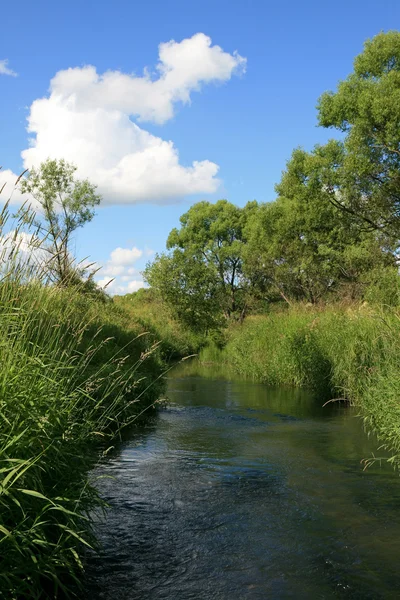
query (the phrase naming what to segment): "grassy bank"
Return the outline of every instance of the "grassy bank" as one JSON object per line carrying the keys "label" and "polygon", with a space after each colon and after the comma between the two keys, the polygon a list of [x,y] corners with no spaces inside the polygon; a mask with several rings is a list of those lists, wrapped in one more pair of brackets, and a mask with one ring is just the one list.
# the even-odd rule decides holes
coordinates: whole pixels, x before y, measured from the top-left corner
{"label": "grassy bank", "polygon": [[82,547],[94,543],[88,512],[102,505],[95,489],[88,480],[88,472],[119,430],[155,401],[163,387],[161,375],[165,367],[158,350],[140,324],[134,324],[122,310],[110,303],[99,303],[77,291],[43,286],[18,267],[8,265],[0,284],[0,377],[0,597],[11,600],[22,598],[54,598],[64,594],[80,578]]}
{"label": "grassy bank", "polygon": [[249,317],[242,326],[236,325],[230,329],[226,346],[221,352],[214,347],[205,348],[201,354],[201,361],[227,361],[239,374],[273,385],[307,386],[315,391],[321,401],[336,398],[347,398],[359,408],[368,430],[375,432],[382,444],[382,455],[400,466],[400,317],[396,310],[373,309],[367,305],[344,308],[326,308],[318,310],[311,307],[295,307],[287,311],[267,316]]}
{"label": "grassy bank", "polygon": [[138,323],[151,333],[152,339],[160,341],[160,352],[163,358],[168,361],[174,360],[197,353],[205,343],[207,337],[203,334],[191,331],[178,321],[171,316],[171,312],[163,301],[150,289],[142,289],[137,292],[114,298],[115,305],[121,308],[125,314],[132,320]]}

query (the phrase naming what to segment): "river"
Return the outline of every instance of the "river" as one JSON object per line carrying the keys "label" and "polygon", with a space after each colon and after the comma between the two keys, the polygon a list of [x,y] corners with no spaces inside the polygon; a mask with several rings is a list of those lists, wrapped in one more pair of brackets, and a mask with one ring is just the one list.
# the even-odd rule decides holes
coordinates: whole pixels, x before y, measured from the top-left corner
{"label": "river", "polygon": [[400,481],[389,465],[377,463],[364,472],[361,459],[380,454],[375,442],[367,437],[355,410],[336,402],[322,408],[322,402],[304,390],[272,389],[260,384],[236,380],[218,371],[191,363],[175,369],[168,380],[168,405],[120,446],[95,472],[98,488],[110,506],[106,518],[97,520],[96,531],[102,545],[102,553],[88,559],[85,598],[96,600],[167,600],[314,599],[347,598],[364,600],[400,598]]}

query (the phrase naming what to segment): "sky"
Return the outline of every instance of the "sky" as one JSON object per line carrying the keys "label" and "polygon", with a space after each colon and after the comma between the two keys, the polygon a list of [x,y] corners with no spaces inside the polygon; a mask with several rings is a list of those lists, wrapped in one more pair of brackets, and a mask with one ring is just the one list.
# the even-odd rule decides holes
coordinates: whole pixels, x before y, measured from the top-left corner
{"label": "sky", "polygon": [[[179,218],[195,201],[225,198],[242,207],[248,200],[273,201],[275,187],[295,146],[308,150],[336,135],[334,131],[318,128],[316,105],[319,95],[332,89],[351,72],[354,57],[362,51],[364,41],[382,31],[400,28],[400,0],[337,0],[333,3],[313,0],[204,0],[195,3],[188,0],[107,1],[29,2],[22,0],[18,3],[5,2],[2,8],[2,31],[0,41],[0,183],[8,183],[0,199],[5,200],[16,175],[48,158],[64,158],[78,167],[77,178],[87,178],[97,186],[103,200],[93,221],[75,234],[74,247],[78,260],[86,257],[102,266],[97,278],[102,285],[114,278],[107,290],[119,294],[134,291],[143,285],[141,271],[154,254],[163,251],[170,230],[179,225]],[[16,205],[23,199],[15,191],[13,201]]]}

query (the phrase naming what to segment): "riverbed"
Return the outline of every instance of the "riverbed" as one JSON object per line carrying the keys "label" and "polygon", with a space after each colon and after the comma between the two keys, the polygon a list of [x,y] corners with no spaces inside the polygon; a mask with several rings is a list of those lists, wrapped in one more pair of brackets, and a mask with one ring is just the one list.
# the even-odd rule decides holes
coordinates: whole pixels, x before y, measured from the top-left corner
{"label": "riverbed", "polygon": [[378,450],[376,441],[367,436],[356,410],[340,403],[326,405],[308,391],[285,388],[276,389],[248,381],[240,381],[225,372],[191,363],[175,368],[168,380],[168,404],[144,425],[137,429],[96,469],[97,487],[110,506],[105,517],[97,520],[96,532],[102,546],[101,555],[88,558],[85,599],[156,600],[316,599],[347,598],[364,600],[400,598],[400,479],[388,464],[378,462],[364,471],[362,460],[386,454]]}

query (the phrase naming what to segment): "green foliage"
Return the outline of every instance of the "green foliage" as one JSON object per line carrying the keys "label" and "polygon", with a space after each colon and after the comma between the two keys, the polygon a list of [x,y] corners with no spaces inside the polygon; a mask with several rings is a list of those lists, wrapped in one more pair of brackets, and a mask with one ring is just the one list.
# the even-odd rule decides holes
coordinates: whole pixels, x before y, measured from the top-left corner
{"label": "green foliage", "polygon": [[[92,533],[90,514],[104,505],[88,477],[88,472],[122,428],[155,403],[163,387],[162,375],[164,366],[155,343],[146,336],[142,327],[111,302],[97,302],[78,287],[44,286],[41,271],[24,262],[17,251],[12,257],[9,249],[0,253],[0,404],[0,596],[9,599],[67,597],[71,584],[78,584],[82,567],[81,558],[84,547],[95,545]],[[7,211],[6,207],[0,215],[0,224],[7,226]]]}
{"label": "green foliage", "polygon": [[248,218],[258,205],[254,202],[241,209],[223,199],[214,204],[207,202],[199,202],[180,218],[182,228],[173,230],[168,237],[167,247],[171,252],[156,257],[153,263],[146,268],[145,275],[147,281],[167,303],[184,324],[194,330],[203,332],[223,326],[226,319],[239,315],[243,316],[247,308],[247,298],[249,294],[249,283],[244,276],[242,254],[244,243],[244,228]]}
{"label": "green foliage", "polygon": [[227,344],[222,354],[222,359],[234,366],[236,370],[244,376],[248,376],[271,385],[284,385],[307,386],[315,389],[324,394],[329,393],[330,360],[322,355],[314,329],[317,323],[315,314],[311,314],[299,312],[294,313],[291,309],[288,318],[279,313],[266,317],[249,317],[243,325],[233,328],[230,333]]}
{"label": "green foliage", "polygon": [[178,250],[170,254],[156,255],[153,263],[147,266],[144,275],[145,279],[158,294],[161,299],[167,303],[175,317],[190,329],[196,332],[204,332],[211,328],[220,327],[223,323],[223,317],[220,310],[220,289],[212,273],[198,256],[186,258],[184,253]]}
{"label": "green foliage", "polygon": [[400,363],[400,317],[397,310],[373,308],[368,306],[328,307],[319,310],[302,305],[295,305],[284,313],[276,313],[266,317],[249,317],[243,325],[230,327],[228,343],[223,350],[217,351],[214,346],[201,352],[200,359],[206,362],[210,360],[231,365],[240,374],[271,385],[285,385],[306,386],[315,391],[316,399],[321,402],[336,397],[347,399],[360,408],[367,430],[375,433],[388,454],[387,459],[400,468],[400,406],[398,398]]}
{"label": "green foliage", "polygon": [[355,220],[335,207],[322,189],[315,165],[321,158],[318,150],[311,156],[298,148],[294,152],[280,183],[276,188],[280,195],[275,202],[262,205],[249,221],[246,232],[247,242],[244,252],[246,273],[254,277],[260,290],[267,296],[277,292],[286,300],[304,300],[313,303],[332,295],[355,298],[362,295],[361,279],[367,271],[395,264],[395,252],[386,236],[380,233],[363,230]]}
{"label": "green foliage", "polygon": [[388,267],[386,268],[374,269],[365,274],[365,286],[364,297],[366,301],[372,304],[396,307],[400,305],[400,277],[397,267]]}
{"label": "green foliage", "polygon": [[326,163],[321,179],[325,184],[332,202],[374,229],[385,230],[398,237],[400,229],[400,196],[398,192],[400,176],[400,34],[397,30],[386,33],[381,33],[365,43],[364,52],[355,59],[354,70],[345,81],[339,83],[336,93],[328,92],[321,96],[318,107],[320,124],[325,127],[335,127],[346,134],[343,143],[336,143],[337,156]]}
{"label": "green foliage", "polygon": [[30,194],[38,205],[37,213],[23,207],[23,212],[25,219],[36,226],[36,236],[40,236],[41,244],[41,249],[47,253],[47,266],[49,274],[52,280],[61,285],[69,285],[80,282],[82,274],[81,269],[74,267],[70,247],[73,233],[94,218],[94,207],[100,203],[101,197],[95,193],[96,186],[92,185],[88,180],[75,180],[74,175],[77,168],[63,160],[53,160],[49,159],[40,165],[38,169],[32,168],[26,178],[22,178],[20,184],[21,193]]}

